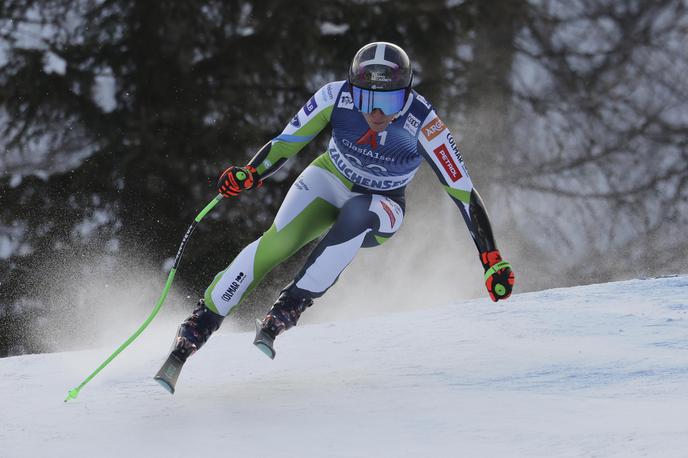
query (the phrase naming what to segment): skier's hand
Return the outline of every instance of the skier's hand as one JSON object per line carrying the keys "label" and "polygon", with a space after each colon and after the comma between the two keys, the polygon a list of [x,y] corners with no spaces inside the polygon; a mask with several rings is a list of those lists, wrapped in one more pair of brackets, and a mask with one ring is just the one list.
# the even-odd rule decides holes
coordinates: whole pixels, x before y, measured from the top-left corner
{"label": "skier's hand", "polygon": [[495,302],[499,300],[508,298],[511,294],[513,288],[515,277],[510,264],[502,259],[498,250],[494,250],[488,252],[480,253],[480,258],[485,270],[485,283],[491,298]]}
{"label": "skier's hand", "polygon": [[225,197],[232,197],[236,196],[241,192],[262,185],[262,181],[259,181],[255,167],[248,165],[243,167],[230,166],[222,173],[218,181],[218,191]]}

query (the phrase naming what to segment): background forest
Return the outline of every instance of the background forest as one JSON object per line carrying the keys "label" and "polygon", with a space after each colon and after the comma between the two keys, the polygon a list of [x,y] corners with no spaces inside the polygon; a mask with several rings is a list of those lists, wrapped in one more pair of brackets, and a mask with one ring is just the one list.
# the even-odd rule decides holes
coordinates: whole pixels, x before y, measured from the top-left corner
{"label": "background forest", "polygon": [[[328,81],[344,79],[351,56],[366,42],[381,40],[397,43],[411,56],[416,74],[415,88],[432,102],[457,139],[471,176],[489,211],[499,247],[516,270],[516,293],[600,281],[686,272],[688,207],[688,2],[681,0],[633,1],[611,0],[323,1],[246,1],[4,0],[0,6],[0,356],[80,347],[123,314],[140,323],[156,300],[181,238],[198,211],[216,194],[215,179],[228,164],[244,165],[263,143],[276,136],[312,93]],[[467,297],[485,297],[480,264],[461,217],[425,165],[408,190],[408,216],[402,231],[383,247],[363,253],[313,312],[334,317],[429,305]],[[187,312],[212,279],[242,247],[267,229],[288,187],[304,167],[323,150],[329,137],[327,129],[259,190],[222,203],[200,224],[186,250],[169,307]],[[238,326],[264,311],[304,258],[307,250],[273,272],[237,315]],[[129,328],[119,328],[115,334],[122,337]]]}

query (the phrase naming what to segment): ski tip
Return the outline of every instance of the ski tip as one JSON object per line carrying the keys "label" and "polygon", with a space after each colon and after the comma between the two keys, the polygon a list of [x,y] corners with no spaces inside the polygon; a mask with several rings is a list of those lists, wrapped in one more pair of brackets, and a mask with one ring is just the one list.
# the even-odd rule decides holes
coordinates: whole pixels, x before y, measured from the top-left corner
{"label": "ski tip", "polygon": [[262,342],[254,342],[254,345],[262,352],[271,359],[274,360],[276,354],[273,348]]}
{"label": "ski tip", "polygon": [[175,390],[175,388],[165,380],[162,378],[157,376],[153,378],[167,391],[172,395],[174,394]]}
{"label": "ski tip", "polygon": [[258,349],[271,359],[275,359],[276,353],[273,347],[274,342],[273,339],[268,336],[263,332],[262,327],[262,322],[256,318],[255,322],[256,330],[256,336],[253,343]]}

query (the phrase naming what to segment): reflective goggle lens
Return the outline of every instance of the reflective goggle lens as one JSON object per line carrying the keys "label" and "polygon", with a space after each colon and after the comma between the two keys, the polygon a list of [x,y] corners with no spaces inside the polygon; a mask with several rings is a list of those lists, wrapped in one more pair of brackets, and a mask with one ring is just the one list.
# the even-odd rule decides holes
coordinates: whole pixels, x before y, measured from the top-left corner
{"label": "reflective goggle lens", "polygon": [[390,91],[379,91],[364,89],[352,85],[353,93],[354,106],[360,111],[364,113],[369,113],[378,108],[382,110],[385,115],[391,115],[400,112],[405,104],[406,94],[406,89],[401,89]]}

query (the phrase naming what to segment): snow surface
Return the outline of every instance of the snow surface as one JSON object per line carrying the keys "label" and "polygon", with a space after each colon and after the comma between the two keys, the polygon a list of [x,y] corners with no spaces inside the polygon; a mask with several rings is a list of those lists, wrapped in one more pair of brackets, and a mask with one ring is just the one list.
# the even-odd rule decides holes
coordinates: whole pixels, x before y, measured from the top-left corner
{"label": "snow surface", "polygon": [[277,360],[271,361],[252,346],[253,333],[221,332],[187,363],[172,397],[151,379],[163,360],[174,331],[167,323],[163,338],[142,337],[83,389],[77,400],[63,403],[67,390],[75,386],[113,350],[109,348],[79,352],[21,356],[0,360],[0,456],[5,457],[180,457],[185,456],[308,457],[687,457],[688,449],[688,276],[637,280],[515,295],[511,300],[495,304],[482,299],[359,320],[300,326],[277,339]]}

